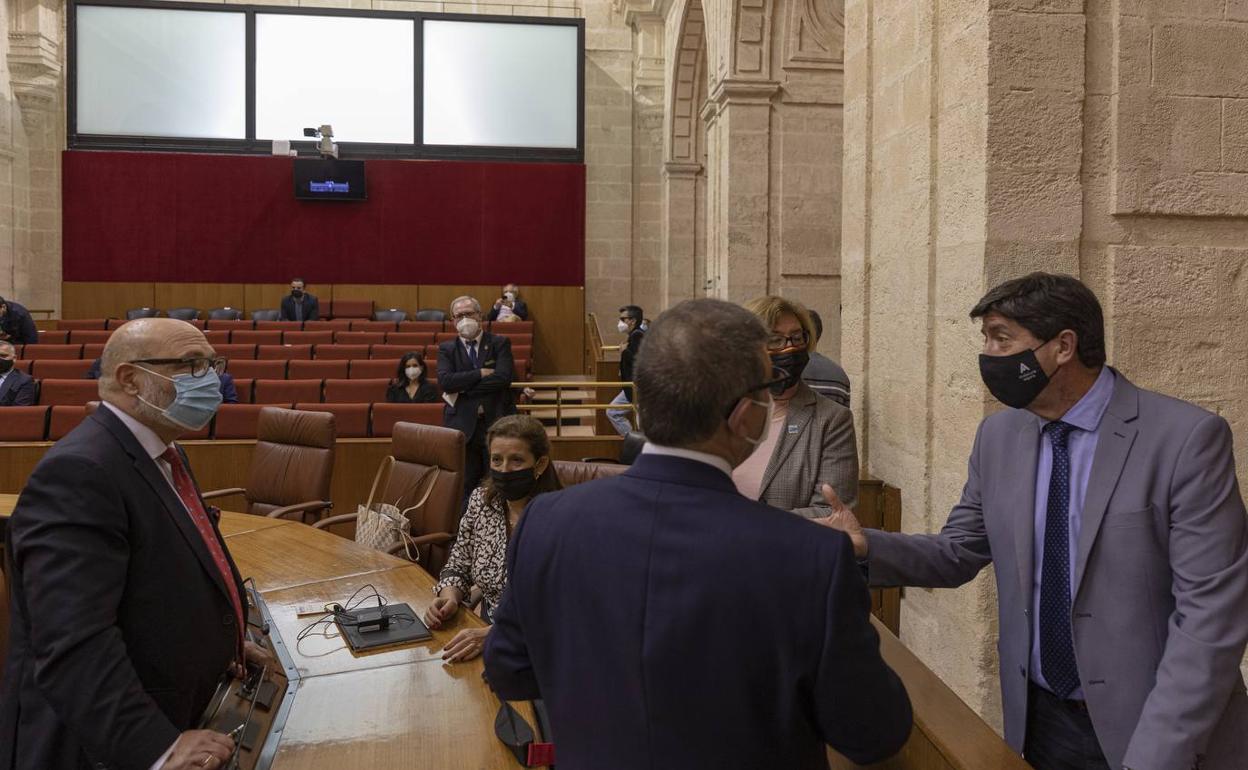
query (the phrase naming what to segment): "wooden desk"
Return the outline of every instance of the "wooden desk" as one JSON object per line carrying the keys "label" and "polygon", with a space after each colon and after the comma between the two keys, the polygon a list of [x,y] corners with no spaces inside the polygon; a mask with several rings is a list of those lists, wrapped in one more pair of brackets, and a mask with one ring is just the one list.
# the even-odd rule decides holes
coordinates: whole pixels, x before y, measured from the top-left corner
{"label": "wooden desk", "polygon": [[0,494],[0,518],[8,518],[12,514],[17,502],[18,494]]}

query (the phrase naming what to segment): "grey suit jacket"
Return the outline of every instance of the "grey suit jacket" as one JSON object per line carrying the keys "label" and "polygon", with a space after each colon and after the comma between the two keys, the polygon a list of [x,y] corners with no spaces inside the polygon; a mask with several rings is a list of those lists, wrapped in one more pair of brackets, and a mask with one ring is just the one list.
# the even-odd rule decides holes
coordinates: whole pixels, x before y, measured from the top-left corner
{"label": "grey suit jacket", "polygon": [[828,516],[830,510],[817,488],[824,482],[832,485],[843,502],[852,508],[856,504],[859,470],[854,423],[850,410],[829,399],[821,397],[805,383],[801,383],[790,403],[788,417],[763,476],[760,501],[810,518]]}
{"label": "grey suit jacket", "polygon": [[[1081,683],[1096,734],[1111,767],[1138,770],[1240,770],[1248,760],[1248,698],[1239,668],[1248,635],[1248,551],[1244,505],[1236,480],[1230,428],[1225,420],[1188,403],[1139,389],[1118,372],[1114,392],[1102,422],[1092,465],[1076,556],[1073,607],[1073,637]],[[908,535],[868,531],[868,563],[871,584],[952,587],[968,582],[989,562],[994,564],[999,602],[999,650],[1006,739],[1018,751],[1024,744],[1032,630],[1034,496],[1042,420],[1026,410],[1006,410],[986,418],[979,427],[962,496],[939,535]]]}

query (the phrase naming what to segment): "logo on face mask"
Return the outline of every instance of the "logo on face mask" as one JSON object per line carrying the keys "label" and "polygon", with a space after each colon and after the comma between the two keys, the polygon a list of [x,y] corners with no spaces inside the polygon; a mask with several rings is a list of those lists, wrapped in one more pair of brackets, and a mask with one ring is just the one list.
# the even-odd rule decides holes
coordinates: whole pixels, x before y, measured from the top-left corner
{"label": "logo on face mask", "polygon": [[1050,378],[1041,367],[1035,354],[1046,342],[1033,349],[1006,356],[990,356],[982,353],[979,358],[981,378],[994,397],[1007,406],[1019,409],[1027,407],[1048,385]]}

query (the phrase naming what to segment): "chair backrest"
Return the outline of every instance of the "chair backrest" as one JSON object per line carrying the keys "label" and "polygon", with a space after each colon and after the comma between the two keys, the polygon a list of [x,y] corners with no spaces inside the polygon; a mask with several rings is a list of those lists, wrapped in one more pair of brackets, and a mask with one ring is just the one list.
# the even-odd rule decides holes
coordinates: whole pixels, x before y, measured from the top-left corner
{"label": "chair backrest", "polygon": [[33,376],[42,379],[84,379],[94,360],[80,359],[76,360],[40,359],[33,367]]}
{"label": "chair backrest", "polygon": [[308,344],[294,345],[272,344],[260,344],[257,349],[257,358],[271,360],[311,360],[314,346]]}
{"label": "chair backrest", "polygon": [[231,331],[231,343],[236,344],[281,345],[283,341],[283,332],[279,330],[266,330],[240,329]]}
{"label": "chair backrest", "polygon": [[249,330],[255,328],[255,322],[249,319],[233,318],[226,317],[217,319],[208,319],[206,328],[217,330]]}
{"label": "chair backrest", "polygon": [[202,331],[209,344],[216,346],[230,344],[230,337],[231,331],[224,329],[207,329]]}
{"label": "chair backrest", "polygon": [[440,402],[428,404],[374,403],[372,415],[372,436],[377,437],[390,437],[396,424],[404,422],[412,422],[441,428],[444,404]]}
{"label": "chair backrest", "polygon": [[39,405],[84,405],[88,402],[99,398],[99,384],[97,380],[77,379],[42,379],[39,390]]}
{"label": "chair backrest", "polygon": [[253,399],[256,404],[268,404],[320,402],[321,398],[322,381],[318,379],[301,380],[281,379],[261,379],[255,381],[253,387]]}
{"label": "chair backrest", "polygon": [[53,441],[59,440],[75,428],[86,416],[86,405],[56,405],[51,407],[47,439]]}
{"label": "chair backrest", "polygon": [[287,379],[331,379],[348,377],[348,360],[292,360],[288,362]]}
{"label": "chair backrest", "polygon": [[[106,319],[101,318],[99,319],[62,319],[58,321],[58,328],[62,330],[101,330],[106,329]],[[41,335],[44,332],[40,330]]]}
{"label": "chair backrest", "polygon": [[70,335],[79,330],[52,330],[38,329],[39,340],[46,344],[70,344]]}
{"label": "chair backrest", "polygon": [[251,312],[250,316],[253,321],[280,321],[280,310],[276,309],[259,309]]}
{"label": "chair backrest", "polygon": [[[2,412],[3,416],[0,420],[0,441],[42,441],[46,435],[50,406],[25,406],[5,407]],[[4,629],[0,628],[0,634]]]}
{"label": "chair backrest", "polygon": [[[60,344],[96,343],[107,342],[113,332],[108,330],[71,330],[69,334],[68,340]],[[40,332],[40,338],[46,344],[52,344],[51,333],[47,332]]]}
{"label": "chair backrest", "polygon": [[369,345],[345,344],[334,344],[330,345],[317,345],[316,350],[316,358],[324,360],[336,360],[365,359],[369,357]]}
{"label": "chair backrest", "polygon": [[326,331],[285,331],[283,337],[284,344],[310,344],[312,345],[333,344],[334,331],[324,330]]}
{"label": "chair backrest", "polygon": [[334,333],[334,344],[351,345],[361,345],[384,344],[386,343],[387,332],[381,331],[350,331],[344,332],[340,331]]}
{"label": "chair backrest", "polygon": [[565,488],[597,479],[618,475],[626,471],[629,467],[621,464],[603,463],[592,463],[557,460],[553,462],[553,467],[561,483]]}
{"label": "chair backrest", "polygon": [[369,378],[365,379],[330,379],[325,381],[324,395],[323,399],[325,403],[372,403],[385,401],[389,380],[381,378]]}
{"label": "chair backrest", "polygon": [[[372,346],[370,352],[370,357],[376,359],[386,359],[397,360],[413,350],[412,346],[397,344],[378,344]],[[436,369],[436,357],[432,367]]]}
{"label": "chair backrest", "polygon": [[254,320],[254,328],[258,330],[277,330],[285,332],[297,332],[301,331],[304,323],[297,321],[263,320]]}
{"label": "chair backrest", "polygon": [[334,415],[336,434],[338,438],[365,438],[369,436],[370,415],[371,405],[367,403],[296,403],[294,408],[301,411],[326,412]]}
{"label": "chair backrest", "polygon": [[234,359],[229,361],[228,372],[236,378],[259,379],[285,379],[287,375],[287,362],[283,360],[264,360]]}
{"label": "chair backrest", "polygon": [[385,360],[349,359],[350,369],[349,378],[354,379],[365,379],[390,378],[395,376],[399,362],[397,358]]}
{"label": "chair backrest", "polygon": [[209,310],[208,315],[208,320],[241,320],[243,315],[240,309],[228,307],[216,308]]}
{"label": "chair backrest", "polygon": [[285,408],[267,407],[260,410],[257,432],[257,439],[246,487],[250,514],[265,515],[276,508],[312,500],[329,500],[336,435],[334,414],[326,412],[299,411]]}
{"label": "chair backrest", "polygon": [[435,332],[390,332],[385,335],[384,344],[401,345],[409,346],[414,350],[422,350],[425,346],[434,344],[435,340]]}
{"label": "chair backrest", "polygon": [[253,344],[231,344],[214,344],[214,349],[218,355],[231,359],[255,359],[257,346]]}
{"label": "chair backrest", "polygon": [[189,307],[170,308],[166,313],[167,317],[179,320],[189,321],[194,320],[199,318],[200,312],[197,308]]}
{"label": "chair backrest", "polygon": [[322,319],[314,321],[305,321],[303,327],[304,331],[348,331],[351,323],[350,319]]}
{"label": "chair backrest", "polygon": [[[439,532],[456,533],[460,516],[465,455],[465,435],[456,429],[405,422],[394,424],[391,449],[395,462],[389,481],[381,492],[381,502],[394,503],[402,510],[416,504],[424,493],[423,485],[417,483],[431,466],[439,469],[423,505],[408,514],[413,536]],[[438,574],[450,550],[448,545],[422,547],[420,561],[431,574]]]}
{"label": "chair backrest", "polygon": [[140,307],[126,310],[126,320],[132,320],[140,318],[148,318],[157,317],[159,312],[156,308],[146,307]]}
{"label": "chair backrest", "polygon": [[[0,568],[0,660],[8,660],[7,656],[9,644],[8,638],[9,618],[8,595],[6,577],[4,571]],[[0,667],[0,684],[3,684],[3,667]]]}
{"label": "chair backrest", "polygon": [[33,360],[42,359],[55,359],[70,360],[82,358],[83,345],[79,344],[28,344],[23,347],[22,358]]}
{"label": "chair backrest", "polygon": [[[236,440],[255,439],[257,435],[258,423],[260,412],[271,406],[246,403],[238,404],[222,404],[219,408],[213,424],[213,438],[221,440]],[[283,404],[282,406],[288,407],[292,404]]]}
{"label": "chair backrest", "polygon": [[386,332],[397,331],[397,322],[393,321],[379,320],[356,319],[351,321],[350,327],[350,331],[357,332]]}
{"label": "chair backrest", "polygon": [[407,319],[407,312],[403,310],[395,308],[390,308],[383,310],[374,310],[372,318],[375,321],[401,322]]}
{"label": "chair backrest", "polygon": [[432,321],[443,322],[447,319],[445,311],[438,309],[419,309],[416,313],[415,320],[420,321]]}

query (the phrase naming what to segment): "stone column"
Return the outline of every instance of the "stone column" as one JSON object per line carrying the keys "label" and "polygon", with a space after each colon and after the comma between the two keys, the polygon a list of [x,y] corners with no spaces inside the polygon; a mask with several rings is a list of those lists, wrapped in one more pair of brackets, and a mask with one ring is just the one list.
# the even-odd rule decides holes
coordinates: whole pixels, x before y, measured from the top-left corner
{"label": "stone column", "polygon": [[697,257],[697,233],[700,213],[699,188],[703,168],[701,164],[693,163],[667,162],[663,167],[663,203],[665,215],[662,224],[663,253],[661,262],[660,299],[663,307],[669,307],[681,301],[702,295],[705,291],[705,263],[699,268]]}

